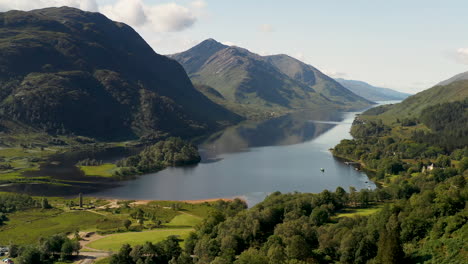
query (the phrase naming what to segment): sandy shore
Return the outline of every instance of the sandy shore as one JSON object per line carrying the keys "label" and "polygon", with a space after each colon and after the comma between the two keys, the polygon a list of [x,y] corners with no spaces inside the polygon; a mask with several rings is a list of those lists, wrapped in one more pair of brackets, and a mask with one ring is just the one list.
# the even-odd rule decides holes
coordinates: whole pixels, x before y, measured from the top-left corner
{"label": "sandy shore", "polygon": [[[172,202],[181,202],[193,204],[198,204],[206,202],[215,202],[220,200],[225,201],[232,201],[235,199],[240,199],[244,201],[245,201],[245,198],[243,197],[234,197],[230,198],[211,198],[207,199],[191,200],[175,200]],[[131,204],[138,205],[144,205],[150,203],[148,202],[157,201],[164,201],[162,200],[134,200],[136,201]],[[118,201],[114,199],[113,199],[113,201]],[[168,200],[171,201],[173,200]]]}

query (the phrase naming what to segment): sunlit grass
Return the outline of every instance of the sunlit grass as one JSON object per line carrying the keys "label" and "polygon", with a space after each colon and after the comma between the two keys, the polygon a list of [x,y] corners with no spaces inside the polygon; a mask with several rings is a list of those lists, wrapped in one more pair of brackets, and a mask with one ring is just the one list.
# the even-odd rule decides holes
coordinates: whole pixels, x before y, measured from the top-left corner
{"label": "sunlit grass", "polygon": [[131,246],[143,244],[148,241],[154,243],[160,242],[168,237],[173,235],[177,236],[182,240],[189,236],[187,235],[194,230],[190,228],[186,228],[184,229],[159,229],[151,231],[139,232],[135,232],[121,233],[108,236],[90,243],[86,246],[94,249],[115,251],[114,252],[119,250],[123,244],[130,244]]}
{"label": "sunlit grass", "polygon": [[108,163],[107,163],[97,166],[77,166],[86,174],[84,175],[91,176],[110,177],[114,176],[114,172],[117,170],[117,166],[114,164]]}

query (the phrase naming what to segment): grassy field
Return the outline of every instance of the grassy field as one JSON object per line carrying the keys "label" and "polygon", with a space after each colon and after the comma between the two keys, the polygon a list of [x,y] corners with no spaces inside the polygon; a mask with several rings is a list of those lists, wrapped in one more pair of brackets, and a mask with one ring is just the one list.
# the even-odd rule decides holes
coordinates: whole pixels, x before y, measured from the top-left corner
{"label": "grassy field", "polygon": [[88,247],[101,250],[108,250],[116,252],[121,248],[122,244],[128,243],[133,246],[134,245],[144,244],[147,241],[154,243],[160,242],[169,236],[174,235],[178,236],[182,239],[185,239],[188,235],[188,234],[194,230],[190,228],[183,229],[160,229],[151,231],[122,233],[111,235],[95,241],[87,245]]}
{"label": "grassy field", "polygon": [[375,213],[381,210],[384,205],[383,204],[379,204],[366,208],[347,208],[343,210],[338,214],[336,216],[337,218],[348,217],[363,216],[367,216]]}
{"label": "grassy field", "polygon": [[57,209],[41,210],[43,209],[34,209],[32,210],[22,211],[14,213],[8,215],[9,221],[4,225],[0,227],[0,244],[7,244],[10,242],[17,244],[26,244],[35,243],[41,237],[46,237],[54,234],[61,233],[73,232],[79,228],[81,230],[92,230],[96,229],[96,221],[105,217],[91,212],[83,211],[65,212],[61,210]]}
{"label": "grassy field", "polygon": [[109,264],[110,262],[110,257],[106,258],[104,258],[100,259],[93,263],[98,264]]}
{"label": "grassy field", "polygon": [[167,224],[164,226],[185,226],[192,227],[202,222],[202,218],[196,216],[185,214],[181,214],[176,216]]}
{"label": "grassy field", "polygon": [[77,166],[88,176],[111,177],[114,176],[114,172],[117,170],[117,166],[114,164],[108,163],[107,163],[97,166]]}
{"label": "grassy field", "polygon": [[175,205],[176,205],[180,211],[186,212],[193,215],[200,217],[204,217],[208,216],[210,212],[214,210],[212,204],[208,203],[194,204],[187,203],[185,202],[171,201],[153,201],[147,204],[150,206],[171,207]]}

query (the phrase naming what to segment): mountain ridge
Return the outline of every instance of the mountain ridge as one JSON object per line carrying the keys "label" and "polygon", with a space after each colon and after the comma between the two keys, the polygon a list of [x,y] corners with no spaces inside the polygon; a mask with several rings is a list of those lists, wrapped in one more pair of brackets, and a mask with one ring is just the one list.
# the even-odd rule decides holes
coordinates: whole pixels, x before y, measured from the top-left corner
{"label": "mountain ridge", "polygon": [[374,101],[400,100],[404,99],[411,95],[411,94],[396,91],[392,89],[380,87],[373,86],[366,82],[357,80],[349,80],[341,78],[336,78],[335,80],[340,83],[344,87],[348,89],[354,93],[359,95],[369,100]]}
{"label": "mountain ridge", "polygon": [[409,97],[400,103],[392,105],[385,105],[371,109],[363,113],[363,115],[376,115],[389,120],[394,120],[406,118],[419,118],[423,110],[429,107],[447,103],[459,102],[468,99],[468,80],[457,80],[444,85],[437,85]]}
{"label": "mountain ridge", "polygon": [[[306,83],[303,79],[288,75],[288,70],[277,63],[278,58],[270,56],[261,56],[241,47],[224,45],[213,39],[207,39],[186,51],[168,56],[180,62],[194,83],[211,87],[219,92],[226,100],[223,105],[234,111],[253,106],[264,111],[291,111],[292,109],[303,108],[333,107],[344,109],[367,107],[372,103],[352,93],[330,78],[312,67],[315,71],[309,70],[318,79],[322,82],[321,85]],[[284,55],[278,55],[284,60],[296,60]],[[332,89],[338,89],[335,95],[325,92]],[[306,64],[300,63],[305,68]]]}
{"label": "mountain ridge", "polygon": [[26,12],[22,11],[12,11],[0,13],[0,114],[5,132],[12,123],[24,124],[34,130],[41,130],[50,133],[60,130],[69,133],[110,140],[135,138],[151,134],[163,135],[168,134],[185,137],[200,135],[223,125],[238,122],[241,118],[213,102],[193,87],[182,66],[174,60],[156,53],[132,28],[122,23],[111,21],[102,14],[82,11],[74,8],[61,7],[39,9]]}

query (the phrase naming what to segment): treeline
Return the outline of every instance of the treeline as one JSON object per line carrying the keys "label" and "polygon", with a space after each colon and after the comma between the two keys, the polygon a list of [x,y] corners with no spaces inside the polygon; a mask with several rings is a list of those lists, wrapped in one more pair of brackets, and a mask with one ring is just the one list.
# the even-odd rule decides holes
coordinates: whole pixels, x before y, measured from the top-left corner
{"label": "treeline", "polygon": [[[234,217],[226,217],[221,214],[210,216],[185,242],[186,253],[196,255],[194,263],[235,263],[239,264],[274,263],[417,263],[426,258],[432,258],[437,263],[462,261],[464,257],[459,248],[463,240],[462,236],[467,230],[465,204],[467,196],[466,182],[463,176],[459,175],[450,178],[438,184],[432,180],[426,181],[424,176],[413,182],[405,183],[406,187],[394,186],[405,193],[401,198],[386,204],[382,210],[368,217],[337,218],[333,216],[342,208],[355,205],[359,206],[381,200],[380,190],[345,193],[340,187],[333,193],[326,191],[319,194],[272,194],[267,199],[250,210],[242,211]],[[445,259],[447,254],[452,255],[450,260]],[[410,248],[405,252],[404,247]]]}
{"label": "treeline", "polygon": [[119,161],[117,162],[117,166],[122,168],[116,172],[116,176],[123,176],[154,172],[158,171],[170,166],[178,166],[194,164],[200,162],[201,158],[196,147],[192,144],[179,138],[168,138],[144,149],[143,151],[138,154]]}
{"label": "treeline", "polygon": [[[173,263],[190,263],[191,257],[187,254],[182,255],[182,250],[179,243],[182,241],[175,236],[170,236],[161,242],[154,244],[150,242],[147,242],[143,245],[137,245],[132,247],[128,244],[123,245],[117,254],[115,254],[111,257],[110,264],[139,264]],[[178,258],[180,262],[175,262]]]}
{"label": "treeline", "polygon": [[[282,194],[277,192],[270,195],[264,201],[252,208],[247,210],[240,206],[234,206],[235,210],[218,210],[205,219],[185,241],[184,249],[166,251],[159,247],[159,251],[149,251],[142,246],[131,248],[124,246],[121,252],[128,252],[128,256],[139,256],[125,262],[118,262],[119,257],[113,257],[114,263],[160,263],[185,264],[200,263],[223,264],[227,263],[246,264],[259,264],[270,263],[275,264],[340,263],[464,263],[466,244],[464,240],[468,231],[467,221],[468,217],[465,205],[468,195],[466,179],[463,175],[467,171],[460,168],[454,175],[448,174],[443,177],[436,177],[437,171],[426,174],[420,174],[416,176],[404,175],[397,181],[382,189],[358,191],[351,187],[348,193],[339,186],[334,193],[326,190],[318,194],[302,193]],[[342,209],[363,208],[377,204],[384,204],[383,208],[370,216],[338,217]]]}
{"label": "treeline", "polygon": [[468,145],[468,98],[462,101],[448,103],[440,104],[426,108],[421,114],[420,121],[430,128],[432,132],[418,131],[414,133],[413,138],[417,141],[440,146],[450,151],[458,148],[462,148]]}
{"label": "treeline", "polygon": [[67,261],[71,259],[74,253],[78,254],[80,249],[79,236],[75,234],[75,238],[71,239],[61,233],[47,238],[41,238],[36,245],[21,246],[13,245],[9,245],[9,256],[16,259],[15,263],[22,264],[52,264],[58,261]]}
{"label": "treeline", "polygon": [[32,208],[37,208],[41,207],[41,203],[39,201],[35,200],[29,195],[12,193],[0,193],[0,226],[7,220],[7,214],[12,213],[16,211],[29,209]]}
{"label": "treeline", "polygon": [[383,123],[380,119],[375,121],[365,120],[358,118],[356,118],[353,123],[353,125],[351,129],[351,135],[356,138],[363,138],[373,136],[382,136],[388,134],[391,130],[391,128]]}
{"label": "treeline", "polygon": [[103,164],[103,161],[101,160],[92,159],[86,158],[86,159],[78,161],[76,164],[76,166],[99,166]]}

